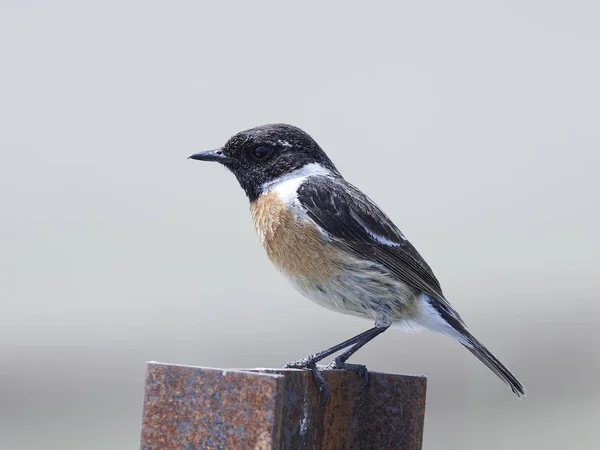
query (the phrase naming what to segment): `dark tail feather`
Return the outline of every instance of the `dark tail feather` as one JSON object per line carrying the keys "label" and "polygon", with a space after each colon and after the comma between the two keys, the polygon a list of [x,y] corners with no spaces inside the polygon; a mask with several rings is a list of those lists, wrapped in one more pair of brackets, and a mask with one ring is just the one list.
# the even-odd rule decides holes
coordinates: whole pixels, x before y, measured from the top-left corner
{"label": "dark tail feather", "polygon": [[465,325],[456,312],[447,305],[428,297],[429,304],[439,313],[441,318],[448,324],[452,332],[441,331],[454,337],[466,348],[511,388],[512,391],[520,398],[526,397],[526,391],[524,387],[514,375],[482,344],[467,330]]}
{"label": "dark tail feather", "polygon": [[466,341],[460,343],[475,356],[502,380],[506,383],[519,398],[524,398],[526,395],[525,387],[519,381],[492,353],[464,328],[460,332]]}

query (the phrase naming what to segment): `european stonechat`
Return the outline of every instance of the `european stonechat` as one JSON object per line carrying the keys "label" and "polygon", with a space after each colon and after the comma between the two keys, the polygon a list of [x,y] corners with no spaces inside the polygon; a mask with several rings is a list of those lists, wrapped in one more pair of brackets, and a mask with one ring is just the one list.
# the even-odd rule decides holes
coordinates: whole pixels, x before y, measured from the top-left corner
{"label": "european stonechat", "polygon": [[269,124],[240,132],[228,140],[222,148],[190,155],[191,159],[219,162],[233,172],[250,201],[250,210],[262,245],[273,265],[305,296],[328,309],[373,320],[374,327],[335,346],[286,365],[286,367],[311,369],[326,400],[328,396],[327,386],[316,362],[345,349],[328,367],[355,371],[369,379],[365,365],[351,364],[346,361],[360,348],[393,325],[412,330],[425,328],[454,338],[472,353],[509,386],[518,397],[525,397],[525,388],[509,370],[467,330],[466,324],[444,296],[440,284],[429,266],[405,236],[376,204],[357,188],[345,180],[328,156],[308,134],[296,127],[284,124]]}

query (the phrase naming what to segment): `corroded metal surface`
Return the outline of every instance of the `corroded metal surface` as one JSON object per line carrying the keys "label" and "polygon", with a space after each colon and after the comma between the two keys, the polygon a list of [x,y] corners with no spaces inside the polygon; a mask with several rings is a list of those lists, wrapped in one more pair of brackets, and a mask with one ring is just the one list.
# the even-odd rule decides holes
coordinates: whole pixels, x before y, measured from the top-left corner
{"label": "corroded metal surface", "polygon": [[147,369],[141,443],[141,450],[222,449],[274,449],[273,440],[277,435],[280,406],[276,404],[281,395],[283,376],[249,373],[185,366],[149,363]]}
{"label": "corroded metal surface", "polygon": [[150,363],[148,367],[144,408],[141,450],[200,449],[391,449],[416,450],[421,448],[425,405],[426,377],[398,375],[371,372],[368,386],[355,373],[331,370],[324,373],[331,392],[329,402],[323,408],[319,393],[309,372],[297,370],[251,369],[227,370]]}

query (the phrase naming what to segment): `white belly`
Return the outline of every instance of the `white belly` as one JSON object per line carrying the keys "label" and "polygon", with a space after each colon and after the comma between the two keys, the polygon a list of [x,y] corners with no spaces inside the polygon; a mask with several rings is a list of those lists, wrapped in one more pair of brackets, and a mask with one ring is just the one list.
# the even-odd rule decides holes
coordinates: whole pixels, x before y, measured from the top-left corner
{"label": "white belly", "polygon": [[417,292],[403,283],[387,275],[380,270],[373,270],[373,263],[366,263],[356,260],[350,265],[346,259],[343,271],[337,272],[333,277],[326,281],[316,282],[309,278],[294,276],[284,271],[282,273],[301,294],[320,305],[331,310],[370,319],[382,325],[416,319],[420,312],[418,307],[419,297]]}

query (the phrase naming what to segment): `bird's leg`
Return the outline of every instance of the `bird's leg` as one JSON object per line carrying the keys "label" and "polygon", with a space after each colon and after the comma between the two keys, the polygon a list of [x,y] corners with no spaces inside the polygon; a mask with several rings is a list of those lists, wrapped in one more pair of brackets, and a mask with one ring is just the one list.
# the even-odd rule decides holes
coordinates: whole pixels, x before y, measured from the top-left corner
{"label": "bird's leg", "polygon": [[375,327],[368,330],[341,343],[327,349],[298,360],[286,364],[283,368],[309,368],[310,364],[314,364],[339,351],[349,347],[360,341],[378,329]]}
{"label": "bird's leg", "polygon": [[[323,351],[308,356],[299,360],[288,363],[283,368],[310,369],[316,381],[323,396],[323,404],[326,403],[329,397],[329,390],[326,382],[323,376],[320,372],[316,364],[323,359],[339,351],[347,348],[356,344],[359,346],[342,361],[345,365],[345,360],[349,358],[353,353],[373,338],[388,328],[381,328],[375,327]],[[337,366],[334,368],[341,368],[345,369],[348,367],[341,367]],[[341,354],[342,357],[348,352]],[[353,350],[353,346],[349,351]]]}
{"label": "bird's leg", "polygon": [[327,368],[335,369],[348,370],[354,371],[365,378],[365,386],[368,384],[369,374],[365,365],[359,364],[351,364],[346,362],[353,354],[370,341],[389,328],[389,325],[384,327],[375,327],[363,334],[363,336],[350,348],[334,359],[332,363],[327,366]]}

